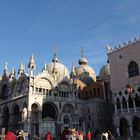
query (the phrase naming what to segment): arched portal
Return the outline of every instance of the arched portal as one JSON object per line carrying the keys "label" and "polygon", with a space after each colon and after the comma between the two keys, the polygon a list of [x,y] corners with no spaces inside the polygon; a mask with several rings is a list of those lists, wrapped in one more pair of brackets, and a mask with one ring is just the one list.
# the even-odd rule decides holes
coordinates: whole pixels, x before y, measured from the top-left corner
{"label": "arched portal", "polygon": [[19,127],[19,123],[21,120],[20,110],[18,105],[16,105],[18,104],[14,105],[13,110],[12,119],[11,126],[11,130],[12,128],[13,132],[17,132],[15,131],[21,129]]}
{"label": "arched portal", "polygon": [[58,112],[57,108],[54,104],[49,102],[50,103],[44,103],[42,109],[42,115],[43,129],[43,133],[45,136],[46,132],[51,132],[52,137],[53,136],[56,136],[57,134],[57,123],[56,123],[58,116]]}
{"label": "arched portal", "polygon": [[127,120],[125,118],[121,118],[120,121],[120,135],[123,136],[129,136],[129,129]]}
{"label": "arched portal", "polygon": [[140,135],[140,118],[139,118],[135,116],[133,119],[132,123],[133,127],[133,135],[136,136]]}
{"label": "arched portal", "polygon": [[32,137],[38,137],[39,135],[39,108],[37,104],[35,102],[33,105],[32,103],[31,110],[31,133]]}
{"label": "arched portal", "polygon": [[5,128],[6,133],[7,132],[9,128],[9,109],[6,105],[6,107],[4,107],[2,114],[2,128]]}
{"label": "arched portal", "polygon": [[120,101],[118,97],[117,99],[117,108],[119,111],[120,107]]}

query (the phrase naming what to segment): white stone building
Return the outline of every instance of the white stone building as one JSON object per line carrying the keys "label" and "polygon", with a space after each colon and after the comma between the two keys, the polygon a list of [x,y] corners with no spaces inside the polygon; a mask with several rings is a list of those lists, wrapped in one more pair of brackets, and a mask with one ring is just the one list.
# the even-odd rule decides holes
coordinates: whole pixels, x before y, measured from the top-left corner
{"label": "white stone building", "polygon": [[116,131],[116,133],[120,136],[136,136],[140,135],[140,39],[135,37],[133,41],[129,41],[128,44],[124,43],[123,45],[119,45],[118,47],[110,48],[108,46],[108,56],[110,67],[110,78],[112,94],[113,103],[114,107],[114,111],[113,120]]}
{"label": "white stone building", "polygon": [[[110,129],[110,120],[108,116],[108,105],[107,100],[109,99],[107,94],[109,93],[105,91],[104,81],[102,81],[104,76],[99,80],[103,82],[96,82],[96,75],[94,71],[87,63],[87,60],[82,54],[79,60],[79,64],[76,68],[72,67],[71,75],[67,68],[63,64],[59,63],[58,59],[55,53],[51,63],[45,65],[40,73],[35,75],[34,71],[36,66],[33,55],[31,57],[28,66],[28,73],[25,72],[23,63],[20,66],[18,72],[18,78],[16,78],[14,68],[12,69],[10,74],[8,74],[8,69],[6,63],[4,70],[0,83],[0,128],[6,128],[6,130],[10,129],[14,132],[21,129],[29,132],[32,136],[36,135],[45,136],[46,132],[50,131],[53,137],[59,136],[65,128],[73,128],[80,129],[83,131],[87,131],[89,128],[92,132],[96,129],[102,130],[106,129]],[[104,75],[104,70],[103,68],[100,75]],[[108,71],[105,76],[108,76]]]}

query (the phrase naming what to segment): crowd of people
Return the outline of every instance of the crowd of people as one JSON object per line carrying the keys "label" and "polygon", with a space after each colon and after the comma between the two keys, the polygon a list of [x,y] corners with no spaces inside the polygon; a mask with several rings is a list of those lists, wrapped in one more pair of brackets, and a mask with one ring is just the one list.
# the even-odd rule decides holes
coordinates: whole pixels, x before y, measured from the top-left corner
{"label": "crowd of people", "polygon": [[108,132],[102,132],[101,136],[101,140],[115,140],[115,138],[112,134],[111,131],[106,131]]}
{"label": "crowd of people", "polygon": [[[115,137],[112,135],[111,131],[110,131],[99,133],[98,132],[93,134],[93,136],[90,131],[90,130],[85,133],[82,131],[77,131],[73,128],[74,129],[65,129],[61,135],[60,138],[57,138],[56,136],[55,140],[115,140]],[[13,131],[8,131],[4,138],[4,140],[36,140],[33,138],[31,138],[30,133],[29,135],[26,131],[26,133],[21,130],[22,131],[17,131],[14,135],[14,133],[11,132]],[[52,136],[51,138],[51,133],[49,132],[48,131],[45,135],[45,140],[53,140]],[[98,135],[98,139],[97,137]],[[39,140],[38,138],[37,140]]]}
{"label": "crowd of people", "polygon": [[[84,140],[85,134],[81,131],[77,131],[74,129],[69,130],[71,129],[65,129],[63,132],[62,136],[61,137],[62,140]],[[91,140],[91,134],[89,130],[86,135],[86,139],[89,140]]]}
{"label": "crowd of people", "polygon": [[77,131],[74,129],[69,130],[71,129],[65,129],[63,132],[61,139],[62,140],[115,140],[115,138],[112,134],[111,131],[103,132],[102,133],[98,132],[93,134],[90,133],[92,132],[88,131],[85,133],[81,131]]}
{"label": "crowd of people", "polygon": [[22,131],[16,131],[15,135],[12,131],[9,130],[6,135],[5,134],[4,140],[31,140],[30,133],[29,135],[26,131],[26,133],[21,130]]}

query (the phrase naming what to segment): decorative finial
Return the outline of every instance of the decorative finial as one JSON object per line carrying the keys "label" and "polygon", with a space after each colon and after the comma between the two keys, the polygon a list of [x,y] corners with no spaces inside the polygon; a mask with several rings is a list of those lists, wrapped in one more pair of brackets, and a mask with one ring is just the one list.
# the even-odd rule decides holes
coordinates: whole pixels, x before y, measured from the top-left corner
{"label": "decorative finial", "polygon": [[55,46],[54,50],[54,54],[56,57],[57,52],[57,48]]}
{"label": "decorative finial", "polygon": [[75,72],[74,64],[72,62],[72,66],[71,73],[72,77],[76,75],[76,70]]}
{"label": "decorative finial", "polygon": [[4,68],[4,75],[7,76],[8,76],[8,70],[7,63],[6,61]]}
{"label": "decorative finial", "polygon": [[112,48],[108,45],[110,44],[107,44],[107,48],[106,46],[108,53],[112,52]]}
{"label": "decorative finial", "polygon": [[24,72],[24,64],[22,63],[21,62],[18,70],[18,76],[20,77]]}
{"label": "decorative finial", "polygon": [[15,70],[13,66],[11,70],[11,75],[15,76]]}
{"label": "decorative finial", "polygon": [[6,61],[4,69],[7,70],[8,69],[7,64],[7,63]]}
{"label": "decorative finial", "polygon": [[84,57],[84,54],[83,56],[84,52],[84,47],[81,47],[81,57]]}
{"label": "decorative finial", "polygon": [[[58,58],[57,58],[57,48],[56,47],[54,48],[54,56],[52,60],[52,62],[58,62]],[[56,45],[55,45],[56,46]]]}
{"label": "decorative finial", "polygon": [[35,63],[33,54],[32,54],[29,61],[28,68],[30,69],[34,69],[35,67]]}

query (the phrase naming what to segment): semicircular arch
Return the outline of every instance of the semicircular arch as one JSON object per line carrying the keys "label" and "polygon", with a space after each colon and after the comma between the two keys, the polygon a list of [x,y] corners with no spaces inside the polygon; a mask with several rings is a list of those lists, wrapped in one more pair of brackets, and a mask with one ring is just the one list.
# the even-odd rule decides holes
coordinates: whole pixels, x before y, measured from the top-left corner
{"label": "semicircular arch", "polygon": [[58,116],[58,109],[56,105],[54,103],[50,102],[45,102],[42,107],[42,119],[49,118],[54,119],[52,120],[57,120]]}

